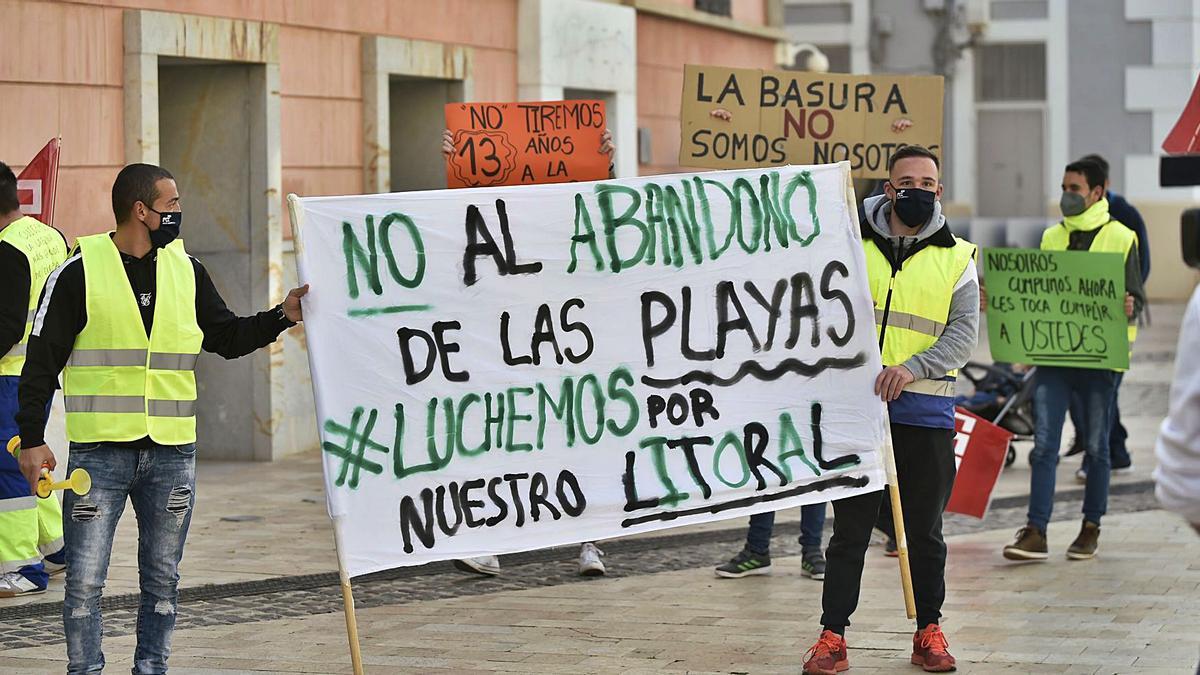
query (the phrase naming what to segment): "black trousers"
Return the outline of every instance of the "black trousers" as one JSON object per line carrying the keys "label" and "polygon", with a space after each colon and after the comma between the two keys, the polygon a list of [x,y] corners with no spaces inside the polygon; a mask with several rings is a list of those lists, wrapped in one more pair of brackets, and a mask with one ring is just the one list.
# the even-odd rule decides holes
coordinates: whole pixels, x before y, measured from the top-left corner
{"label": "black trousers", "polygon": [[[944,573],[947,549],[942,534],[943,513],[952,490],[956,469],[953,447],[954,430],[892,424],[891,426],[916,605],[918,628],[939,622],[945,595]],[[823,613],[821,621],[825,628],[842,634],[858,604],[865,555],[870,541],[871,533],[886,497],[885,492],[879,491],[833,502],[834,531],[826,553],[828,564],[823,590]]]}

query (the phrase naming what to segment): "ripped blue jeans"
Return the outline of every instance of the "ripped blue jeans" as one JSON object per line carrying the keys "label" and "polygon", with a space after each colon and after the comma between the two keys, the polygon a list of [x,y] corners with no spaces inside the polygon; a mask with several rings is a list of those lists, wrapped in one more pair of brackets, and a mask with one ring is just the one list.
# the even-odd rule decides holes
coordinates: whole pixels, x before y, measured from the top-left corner
{"label": "ripped blue jeans", "polygon": [[132,503],[139,527],[138,554],[140,601],[137,623],[137,641],[132,670],[133,674],[165,673],[176,615],[178,571],[194,503],[195,487],[195,444],[131,449],[102,444],[71,444],[69,471],[82,467],[92,475],[92,490],[82,497],[66,491],[63,507],[67,557],[66,590],[63,613],[70,673],[98,673],[103,670],[101,597],[107,574],[115,531],[128,499]]}

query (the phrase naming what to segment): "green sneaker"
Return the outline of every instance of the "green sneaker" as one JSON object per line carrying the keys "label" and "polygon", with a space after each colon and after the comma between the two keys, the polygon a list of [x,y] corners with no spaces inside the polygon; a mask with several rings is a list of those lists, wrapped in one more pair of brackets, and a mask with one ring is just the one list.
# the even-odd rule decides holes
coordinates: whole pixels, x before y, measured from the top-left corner
{"label": "green sneaker", "polygon": [[820,581],[825,578],[826,566],[826,561],[820,549],[802,553],[802,575]]}
{"label": "green sneaker", "polygon": [[771,573],[771,563],[769,554],[760,554],[744,549],[728,562],[716,568],[715,573],[718,577],[727,578],[740,578],[755,575],[765,575]]}

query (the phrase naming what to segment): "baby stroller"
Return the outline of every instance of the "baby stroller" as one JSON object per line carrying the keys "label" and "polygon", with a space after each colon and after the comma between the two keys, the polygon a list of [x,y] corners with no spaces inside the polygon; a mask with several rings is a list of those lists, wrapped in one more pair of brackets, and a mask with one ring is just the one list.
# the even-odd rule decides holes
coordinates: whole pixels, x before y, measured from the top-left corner
{"label": "baby stroller", "polygon": [[1033,440],[1035,426],[1034,421],[1033,391],[1032,380],[1036,368],[1031,367],[1019,373],[1009,364],[1003,363],[987,364],[969,361],[959,372],[971,383],[972,394],[956,396],[956,405],[1007,430],[1013,434],[1005,460],[1005,467],[1011,466],[1016,461],[1016,451],[1011,442]]}

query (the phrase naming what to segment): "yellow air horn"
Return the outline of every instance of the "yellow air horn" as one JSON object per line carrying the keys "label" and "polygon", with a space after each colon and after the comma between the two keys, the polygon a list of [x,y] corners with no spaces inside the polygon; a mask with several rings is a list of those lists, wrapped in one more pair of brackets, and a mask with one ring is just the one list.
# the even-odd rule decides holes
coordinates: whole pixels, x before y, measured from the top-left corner
{"label": "yellow air horn", "polygon": [[[43,498],[49,497],[52,491],[70,489],[77,495],[85,495],[90,491],[92,483],[90,476],[86,470],[79,468],[74,469],[65,481],[55,483],[48,467],[43,466],[36,490],[38,497]],[[10,454],[17,457],[20,446],[20,436],[15,436],[7,443],[7,449]]]}

